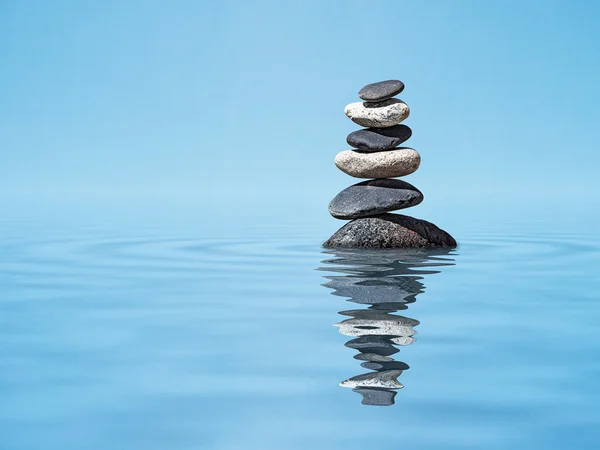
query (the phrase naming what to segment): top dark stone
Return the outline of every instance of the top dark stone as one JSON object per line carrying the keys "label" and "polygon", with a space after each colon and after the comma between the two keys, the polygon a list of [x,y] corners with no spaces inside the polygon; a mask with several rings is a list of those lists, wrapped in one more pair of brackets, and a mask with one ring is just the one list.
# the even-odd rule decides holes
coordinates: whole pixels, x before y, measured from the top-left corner
{"label": "top dark stone", "polygon": [[395,96],[402,92],[404,89],[404,83],[398,80],[386,80],[388,81],[383,81],[366,85],[358,93],[359,97],[365,101],[370,102],[378,102],[386,100]]}

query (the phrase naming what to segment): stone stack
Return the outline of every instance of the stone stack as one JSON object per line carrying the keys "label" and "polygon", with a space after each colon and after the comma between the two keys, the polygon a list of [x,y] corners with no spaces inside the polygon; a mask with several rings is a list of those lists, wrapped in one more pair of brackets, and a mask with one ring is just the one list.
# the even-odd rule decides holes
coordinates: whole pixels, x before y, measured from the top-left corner
{"label": "stone stack", "polygon": [[403,91],[404,85],[400,80],[390,80],[366,85],[357,93],[364,102],[355,102],[346,106],[345,113],[352,121],[366,128],[350,133],[347,138],[347,143],[354,148],[340,152],[335,158],[335,165],[343,172],[353,177],[370,179],[346,188],[330,202],[329,211],[334,218],[352,221],[345,225],[323,244],[327,247],[402,248],[428,247],[456,247],[456,241],[450,235],[433,224],[422,220],[389,212],[416,206],[423,201],[423,194],[411,184],[395,178],[411,174],[419,168],[421,158],[418,152],[411,148],[399,146],[411,137],[412,132],[410,128],[400,123],[409,116],[409,105],[394,97]]}

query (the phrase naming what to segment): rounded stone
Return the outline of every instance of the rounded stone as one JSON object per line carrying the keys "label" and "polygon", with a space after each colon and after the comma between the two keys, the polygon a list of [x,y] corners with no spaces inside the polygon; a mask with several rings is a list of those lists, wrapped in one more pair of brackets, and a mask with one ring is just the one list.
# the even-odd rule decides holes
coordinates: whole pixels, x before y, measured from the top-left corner
{"label": "rounded stone", "polygon": [[339,219],[354,219],[378,215],[391,211],[412,207],[422,202],[423,194],[416,188],[405,181],[394,179],[376,179],[355,184],[343,190],[329,203],[329,211],[332,216]]}
{"label": "rounded stone", "polygon": [[360,354],[356,354],[353,358],[357,360],[365,361],[380,362],[389,362],[394,361],[393,358],[375,353],[358,353]]}
{"label": "rounded stone", "polygon": [[391,356],[399,351],[387,337],[383,336],[364,335],[351,340],[346,343],[345,346],[359,351],[363,353],[374,353],[383,356]]}
{"label": "rounded stone", "polygon": [[405,363],[400,361],[386,362],[375,362],[367,361],[362,363],[361,362],[361,367],[366,368],[372,370],[408,370],[410,367]]}
{"label": "rounded stone", "polygon": [[419,168],[420,162],[420,156],[418,152],[413,149],[407,148],[400,148],[400,149],[371,153],[363,153],[352,150],[343,151],[337,154],[335,158],[335,164],[340,170],[349,175],[358,178],[393,178],[408,175],[414,172]]}
{"label": "rounded stone", "polygon": [[358,96],[365,101],[374,102],[382,101],[388,99],[397,95],[403,91],[405,86],[403,82],[399,80],[387,80],[366,85],[359,91]]}
{"label": "rounded stone", "polygon": [[355,102],[346,106],[344,112],[353,122],[365,127],[374,127],[381,128],[394,126],[401,122],[409,116],[410,111],[407,104],[398,99],[393,98],[379,103]]}
{"label": "rounded stone", "polygon": [[370,248],[415,248],[456,247],[457,243],[453,237],[446,232],[430,222],[398,214],[383,214],[379,216],[354,220],[345,225],[327,240],[322,246],[327,247]]}
{"label": "rounded stone", "polygon": [[383,128],[370,128],[358,130],[349,134],[346,140],[349,145],[363,152],[376,152],[389,150],[398,146],[409,139],[412,135],[412,131],[408,126],[400,124],[391,127]]}
{"label": "rounded stone", "polygon": [[402,374],[402,370],[385,370],[383,371],[371,372],[356,376],[341,382],[340,386],[352,388],[363,387],[385,388],[390,389],[400,389],[404,386],[396,379]]}

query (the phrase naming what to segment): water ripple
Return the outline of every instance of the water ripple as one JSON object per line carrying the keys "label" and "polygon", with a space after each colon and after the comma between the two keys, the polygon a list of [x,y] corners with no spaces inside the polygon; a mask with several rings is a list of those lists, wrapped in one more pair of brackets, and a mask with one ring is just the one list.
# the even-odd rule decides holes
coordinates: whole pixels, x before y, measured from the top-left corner
{"label": "water ripple", "polygon": [[[244,238],[217,238],[201,233],[160,230],[122,233],[72,229],[5,232],[0,242],[0,388],[5,400],[0,417],[12,426],[3,428],[3,436],[28,436],[39,444],[53,435],[65,448],[87,448],[83,439],[94,435],[100,448],[111,448],[111,441],[101,439],[128,427],[139,430],[165,447],[173,440],[160,440],[165,422],[201,442],[208,435],[214,440],[242,422],[268,436],[275,421],[286,445],[311,432],[304,425],[328,424],[322,435],[367,435],[366,445],[425,447],[432,428],[463,436],[477,435],[482,448],[509,448],[508,442],[526,425],[543,435],[582,419],[583,410],[590,424],[599,399],[596,378],[600,367],[592,356],[600,350],[597,330],[600,254],[599,239],[572,233],[476,233],[460,239],[460,248],[450,251],[385,251],[323,250],[316,236],[293,237],[292,232],[273,229]],[[68,447],[74,429],[85,430],[84,436]],[[393,408],[361,408],[358,398],[366,405],[397,405]],[[299,423],[294,435],[288,423]]]}

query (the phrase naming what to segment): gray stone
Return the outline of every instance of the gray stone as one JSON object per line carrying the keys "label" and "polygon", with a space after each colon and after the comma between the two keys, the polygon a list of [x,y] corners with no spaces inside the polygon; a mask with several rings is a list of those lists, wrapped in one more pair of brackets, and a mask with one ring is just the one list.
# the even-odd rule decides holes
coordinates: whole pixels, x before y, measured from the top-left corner
{"label": "gray stone", "polygon": [[380,362],[389,362],[393,361],[393,358],[375,353],[360,353],[356,355],[355,354],[354,359],[365,361]]}
{"label": "gray stone", "polygon": [[398,146],[409,139],[412,134],[412,130],[406,125],[401,124],[386,128],[370,128],[358,130],[353,132],[348,135],[346,140],[349,145],[363,152],[374,152],[390,150]]}
{"label": "gray stone", "polygon": [[377,354],[383,356],[390,356],[400,351],[390,342],[389,338],[378,336],[374,336],[362,336],[351,340],[346,343],[345,346],[359,351],[365,354]]}
{"label": "gray stone", "polygon": [[349,175],[358,178],[393,178],[408,175],[416,171],[419,167],[421,159],[419,153],[413,149],[407,148],[398,149],[380,152],[368,153],[363,153],[352,150],[343,151],[337,154],[335,158],[335,164],[340,170]]}
{"label": "gray stone", "polygon": [[378,248],[420,248],[443,247],[456,247],[457,243],[453,237],[430,222],[398,214],[383,214],[379,216],[354,220],[345,225],[333,235],[324,243],[324,247]]}
{"label": "gray stone", "polygon": [[401,122],[409,116],[410,111],[408,105],[400,100],[394,98],[378,103],[358,102],[352,103],[346,106],[344,111],[347,116],[356,123],[365,127],[374,127],[381,128],[394,126]]}
{"label": "gray stone", "polygon": [[401,180],[391,179],[378,179],[358,183],[347,188],[340,192],[329,204],[329,211],[332,216],[339,219],[353,219],[373,216],[418,205],[423,199],[423,194],[416,188],[410,184]]}
{"label": "gray stone", "polygon": [[388,311],[376,309],[367,308],[365,309],[358,309],[339,311],[338,314],[345,316],[350,316],[357,319],[364,320],[392,321],[399,319],[404,319],[405,323],[412,322],[412,326],[416,326],[420,323],[413,319],[408,318],[395,314],[393,314]]}
{"label": "gray stone", "polygon": [[358,96],[362,99],[369,102],[379,102],[390,98],[401,93],[404,89],[404,83],[399,80],[387,80],[366,85],[359,91]]}
{"label": "gray stone", "polygon": [[353,389],[353,393],[354,392],[361,394],[362,398],[361,404],[365,405],[376,406],[391,406],[395,404],[394,399],[397,393],[397,392],[393,390],[373,388],[361,388],[363,387]]}
{"label": "gray stone", "polygon": [[378,305],[382,308],[395,309],[406,309],[406,304],[414,301],[416,295],[422,292],[423,284],[413,277],[406,276],[390,278],[382,278],[374,282],[373,278],[365,277],[346,277],[334,276],[332,277],[324,277],[331,281],[322,285],[324,286],[333,289],[332,295],[347,297],[353,302],[361,304],[365,304]]}

